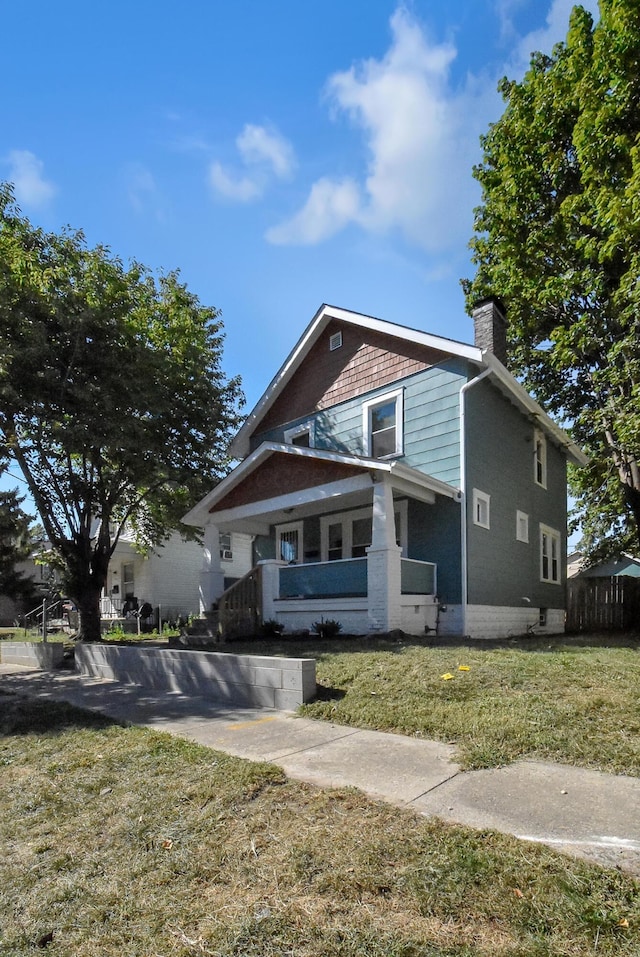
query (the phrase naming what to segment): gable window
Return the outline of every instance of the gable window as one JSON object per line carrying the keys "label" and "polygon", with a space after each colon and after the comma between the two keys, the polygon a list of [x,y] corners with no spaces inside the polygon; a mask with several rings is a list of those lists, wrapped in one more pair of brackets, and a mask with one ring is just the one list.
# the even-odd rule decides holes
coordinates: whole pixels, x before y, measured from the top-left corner
{"label": "gable window", "polygon": [[330,351],[334,351],[342,346],[342,332],[340,331],[333,334],[329,337],[329,347]]}
{"label": "gable window", "polygon": [[364,454],[376,458],[383,458],[403,454],[403,396],[402,389],[363,403],[363,420]]}
{"label": "gable window", "polygon": [[490,495],[474,488],[473,491],[473,518],[474,524],[487,529],[490,529]]}
{"label": "gable window", "polygon": [[221,560],[229,561],[233,559],[232,546],[232,538],[231,533],[219,532],[219,548]]}
{"label": "gable window", "polygon": [[560,547],[561,543],[561,539],[560,532],[547,526],[540,524],[540,577],[542,582],[559,584],[561,579]]}
{"label": "gable window", "polygon": [[516,539],[521,542],[528,543],[529,541],[529,519],[528,514],[518,510],[516,513]]}
{"label": "gable window", "polygon": [[[332,561],[365,557],[372,540],[372,509],[359,509],[349,512],[321,517],[321,561]],[[396,534],[396,541],[406,555],[407,545],[407,522],[408,508],[406,499],[394,504],[394,515]]]}
{"label": "gable window", "polygon": [[284,435],[285,443],[300,447],[313,448],[315,444],[314,435],[314,422],[311,420],[306,422],[285,430]]}
{"label": "gable window", "polygon": [[543,488],[547,488],[547,451],[546,438],[542,432],[536,429],[534,432],[534,481]]}

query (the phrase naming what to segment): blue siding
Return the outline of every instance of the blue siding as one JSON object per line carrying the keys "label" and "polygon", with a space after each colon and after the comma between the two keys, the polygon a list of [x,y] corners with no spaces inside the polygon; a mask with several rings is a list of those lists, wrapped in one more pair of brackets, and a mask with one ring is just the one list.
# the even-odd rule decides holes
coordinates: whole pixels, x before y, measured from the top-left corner
{"label": "blue siding", "polygon": [[361,558],[345,561],[294,565],[281,567],[280,572],[280,598],[303,597],[359,597],[367,595],[367,558]]}
{"label": "blue siding", "polygon": [[437,586],[439,599],[442,603],[458,604],[461,600],[460,548],[461,538],[461,528],[460,523],[461,509],[459,504],[449,499],[438,498],[437,503],[432,505],[409,499],[408,508],[408,557],[423,561],[434,562],[437,566]]}
{"label": "blue siding", "polygon": [[315,425],[315,443],[317,448],[363,455],[363,403],[400,386],[404,388],[404,451],[403,462],[432,476],[455,486],[460,485],[459,439],[459,392],[467,377],[466,363],[453,359],[392,384],[308,416],[285,423],[281,426],[255,436],[254,447],[265,441],[283,442],[285,430],[314,418]]}
{"label": "blue siding", "polygon": [[[564,584],[540,583],[540,522],[559,531],[562,537],[561,564],[563,582],[566,562],[566,462],[564,454],[547,440],[547,489],[542,488],[534,482],[534,423],[485,380],[467,394],[466,430],[467,452],[467,487],[469,602],[475,604],[564,608]],[[473,487],[490,495],[490,528],[486,529],[473,524]],[[529,543],[516,540],[516,515],[517,509],[529,515]]]}

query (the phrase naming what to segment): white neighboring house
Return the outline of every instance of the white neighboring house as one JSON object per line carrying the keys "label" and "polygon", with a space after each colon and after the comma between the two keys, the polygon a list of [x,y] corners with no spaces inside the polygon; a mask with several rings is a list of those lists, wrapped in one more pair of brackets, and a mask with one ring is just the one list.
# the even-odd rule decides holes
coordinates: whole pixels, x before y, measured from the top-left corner
{"label": "white neighboring house", "polygon": [[123,618],[134,607],[133,598],[139,608],[145,603],[151,604],[156,622],[160,614],[164,621],[198,614],[205,610],[201,601],[201,579],[203,566],[210,570],[213,561],[220,569],[220,592],[251,570],[251,537],[240,534],[219,535],[218,553],[210,557],[206,546],[193,541],[185,541],[178,532],[173,532],[167,541],[145,556],[136,551],[133,542],[133,535],[125,530],[118,542],[110,562],[106,584],[101,602],[102,618]]}

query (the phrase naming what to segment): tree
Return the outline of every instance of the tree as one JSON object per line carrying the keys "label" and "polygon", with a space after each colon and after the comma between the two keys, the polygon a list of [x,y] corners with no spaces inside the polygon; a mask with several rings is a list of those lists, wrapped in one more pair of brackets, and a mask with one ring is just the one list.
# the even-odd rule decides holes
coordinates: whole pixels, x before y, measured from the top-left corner
{"label": "tree", "polygon": [[[30,556],[33,546],[31,531],[31,517],[20,508],[24,500],[15,490],[0,491],[0,593],[9,597],[30,599],[34,591],[34,584],[32,579],[20,572],[17,566]],[[0,475],[4,471],[0,463]]]}
{"label": "tree", "polygon": [[92,640],[100,636],[99,601],[111,556],[126,522],[133,529],[141,548],[157,545],[179,526],[181,516],[228,470],[227,443],[237,424],[242,397],[238,378],[227,379],[221,368],[223,329],[216,310],[202,306],[174,272],[156,279],[137,262],[126,266],[105,247],[88,248],[82,232],[47,233],[31,225],[16,206],[9,186],[0,186],[0,450],[19,465],[52,548],[60,562],[67,594],[76,601],[80,615],[80,637]]}
{"label": "tree", "polygon": [[504,79],[499,87],[507,104],[503,114],[482,139],[483,161],[473,172],[482,187],[482,204],[477,210],[471,247],[477,268],[475,279],[463,282],[469,309],[476,299],[493,294],[505,301],[509,322],[509,364],[552,415],[556,416],[590,457],[590,466],[571,475],[585,545],[592,557],[631,547],[637,552],[640,544],[640,8],[636,0],[600,0],[600,19],[595,26],[592,17],[581,6],[573,9],[566,41],[556,46],[551,57],[536,53],[521,84]]}

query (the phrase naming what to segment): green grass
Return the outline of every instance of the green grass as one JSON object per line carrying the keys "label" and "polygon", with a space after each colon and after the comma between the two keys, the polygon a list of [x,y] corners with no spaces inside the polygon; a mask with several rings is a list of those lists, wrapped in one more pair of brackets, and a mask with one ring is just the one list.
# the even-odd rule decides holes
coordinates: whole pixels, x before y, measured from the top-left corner
{"label": "green grass", "polygon": [[630,957],[640,952],[640,885],[618,871],[605,870],[505,836],[428,821],[392,807],[370,801],[354,790],[321,790],[290,782],[273,766],[238,760],[160,733],[118,725],[67,706],[3,695],[0,699],[0,948],[3,957],[24,957],[45,951],[51,957],[142,957],[148,955],[239,957],[518,957]]}
{"label": "green grass", "polygon": [[[305,641],[227,645],[228,650],[270,648],[272,652],[317,657],[318,700],[302,708],[304,715],[353,726],[437,739],[456,744],[458,761],[467,769],[498,766],[523,757],[556,761],[618,773],[640,776],[640,643],[637,639],[525,640],[498,647],[480,643],[431,646],[419,641],[391,641],[387,639],[338,639],[324,643],[312,638]],[[453,674],[452,680],[443,680],[443,674]]]}

